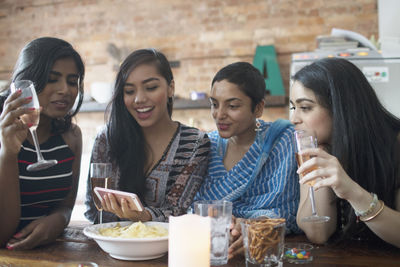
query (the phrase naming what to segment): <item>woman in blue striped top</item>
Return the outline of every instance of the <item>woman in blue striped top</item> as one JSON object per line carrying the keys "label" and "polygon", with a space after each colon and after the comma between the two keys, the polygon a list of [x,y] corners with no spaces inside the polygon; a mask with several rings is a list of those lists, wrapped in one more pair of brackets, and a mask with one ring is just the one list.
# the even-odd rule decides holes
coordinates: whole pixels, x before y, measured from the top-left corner
{"label": "woman in blue striped top", "polygon": [[[240,218],[252,218],[263,216],[285,218],[288,232],[297,231],[296,218],[296,213],[299,197],[299,187],[296,172],[297,167],[291,137],[293,129],[289,121],[279,120],[273,123],[262,121],[258,119],[263,113],[265,92],[265,82],[260,72],[249,63],[237,62],[222,68],[213,79],[210,99],[212,115],[216,123],[218,130],[208,134],[211,141],[211,152],[208,175],[198,193],[196,199],[214,200],[225,199],[233,202],[233,216]],[[241,240],[238,231],[231,231],[239,239],[230,246],[230,258],[241,251]]]}
{"label": "woman in blue striped top", "polygon": [[[57,38],[44,37],[34,40],[25,46],[20,55],[12,76],[12,81],[25,80],[33,80],[41,108],[39,123],[37,127],[37,134],[42,154],[45,159],[56,159],[59,164],[44,170],[27,172],[26,167],[36,161],[36,155],[33,141],[28,129],[33,124],[26,124],[20,119],[21,115],[33,112],[27,108],[22,108],[21,105],[30,102],[32,98],[22,98],[20,89],[10,94],[9,90],[4,91],[0,97],[1,114],[0,119],[0,208],[1,212],[0,223],[0,247],[7,245],[7,249],[29,249],[33,247],[54,241],[63,231],[68,224],[75,200],[78,184],[82,143],[81,132],[79,127],[71,122],[72,118],[78,111],[83,99],[83,88],[84,66],[80,56],[70,44]],[[77,108],[73,109],[76,98],[78,98]]]}

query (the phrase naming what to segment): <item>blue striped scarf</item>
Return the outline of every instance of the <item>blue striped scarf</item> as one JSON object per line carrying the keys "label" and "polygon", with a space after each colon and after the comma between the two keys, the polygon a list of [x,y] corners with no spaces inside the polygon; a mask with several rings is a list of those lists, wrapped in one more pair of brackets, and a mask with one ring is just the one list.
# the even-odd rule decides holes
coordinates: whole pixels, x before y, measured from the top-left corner
{"label": "blue striped scarf", "polygon": [[233,213],[236,217],[253,218],[261,216],[282,217],[286,219],[288,232],[292,231],[297,232],[296,215],[299,198],[299,191],[298,178],[296,173],[297,167],[292,139],[293,128],[287,120],[278,120],[273,123],[261,122],[261,131],[257,133],[255,141],[243,157],[231,170],[227,171],[223,163],[228,140],[220,137],[217,131],[211,132],[209,136],[211,141],[211,152],[207,176],[196,196],[196,200],[202,200],[224,199],[234,202]]}

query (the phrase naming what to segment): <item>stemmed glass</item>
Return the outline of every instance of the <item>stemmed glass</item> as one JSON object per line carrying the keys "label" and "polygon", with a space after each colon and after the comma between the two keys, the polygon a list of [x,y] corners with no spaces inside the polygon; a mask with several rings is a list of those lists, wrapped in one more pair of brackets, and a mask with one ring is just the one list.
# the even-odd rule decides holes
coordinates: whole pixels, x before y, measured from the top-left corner
{"label": "stemmed glass", "polygon": [[14,92],[20,88],[22,93],[21,96],[22,98],[32,97],[32,101],[29,103],[23,105],[22,107],[32,108],[36,109],[32,113],[20,115],[20,119],[26,124],[33,124],[29,129],[31,133],[34,143],[36,151],[37,157],[37,162],[27,166],[27,171],[37,171],[47,169],[57,164],[59,162],[55,159],[49,160],[45,160],[40,150],[39,142],[37,136],[36,130],[39,123],[40,115],[40,106],[34,85],[32,81],[28,80],[19,80],[11,83],[11,91]]}
{"label": "stemmed glass", "polygon": [[[317,140],[314,133],[310,131],[299,130],[294,132],[295,150],[295,154],[298,165],[299,168],[303,163],[312,157],[308,155],[301,155],[299,152],[306,149],[313,148],[318,148]],[[312,215],[301,219],[304,222],[325,222],[329,221],[330,217],[317,215],[314,194],[314,190],[313,185],[315,184],[315,180],[306,183],[310,186],[309,189],[309,193],[311,204],[312,211]],[[306,171],[300,174],[300,177],[302,177],[308,173],[318,168],[317,166],[313,166]]]}
{"label": "stemmed glass", "polygon": [[94,191],[94,188],[97,187],[108,188],[111,178],[111,167],[112,167],[111,163],[91,163],[90,168],[90,176],[92,193],[92,197],[94,201],[94,203],[96,207],[99,212],[99,223],[102,224],[102,213],[103,209],[101,204],[101,200],[99,199]]}

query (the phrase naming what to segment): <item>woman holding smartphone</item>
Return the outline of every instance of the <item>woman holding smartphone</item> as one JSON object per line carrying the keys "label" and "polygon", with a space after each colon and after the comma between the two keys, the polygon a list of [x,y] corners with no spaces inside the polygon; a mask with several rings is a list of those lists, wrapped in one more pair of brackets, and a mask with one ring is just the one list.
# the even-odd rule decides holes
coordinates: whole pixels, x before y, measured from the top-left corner
{"label": "woman holding smartphone", "polygon": [[[319,60],[305,67],[295,74],[290,96],[291,120],[296,129],[316,131],[319,148],[306,150],[301,154],[313,157],[301,165],[297,172],[306,174],[301,180],[300,202],[297,214],[297,223],[311,241],[317,243],[354,239],[375,242],[383,240],[400,248],[400,120],[388,112],[379,101],[373,89],[361,71],[348,60],[333,58]],[[306,182],[314,181],[317,214],[329,216],[330,220],[325,223],[302,222],[302,218],[311,215],[311,210]]]}
{"label": "woman holding smartphone", "polygon": [[[26,125],[21,118],[24,114],[30,114],[36,111],[21,106],[32,101],[32,97],[22,98],[20,89],[10,94],[10,90],[3,91],[0,100],[1,113],[0,120],[0,206],[1,213],[0,222],[0,244],[2,248],[6,243],[8,249],[29,249],[55,240],[63,231],[69,222],[76,196],[79,178],[82,141],[80,128],[71,122],[72,117],[79,111],[83,97],[83,89],[84,67],[81,57],[69,43],[56,38],[45,37],[36,39],[32,41],[24,47],[20,54],[12,76],[12,82],[23,80],[31,80],[35,87],[41,109],[39,123],[36,130],[38,139],[43,156],[47,159],[56,159],[59,163],[50,168],[38,171],[26,171],[28,167],[36,157],[34,143],[28,129],[33,126],[32,122]],[[72,109],[77,98],[77,107]]]}
{"label": "woman holding smartphone", "polygon": [[[102,202],[104,211],[103,222],[122,220],[143,221],[167,221],[170,214],[175,216],[185,214],[206,173],[210,142],[206,134],[197,129],[185,126],[171,119],[173,103],[174,85],[173,75],[168,61],[164,55],[154,49],[143,49],[132,52],[122,63],[115,82],[113,99],[110,104],[111,109],[106,127],[100,132],[96,138],[92,153],[91,162],[112,163],[112,189],[135,193],[139,197],[145,208],[142,212],[130,208],[126,201],[122,200],[120,206],[113,194],[106,194]],[[92,222],[97,222],[97,211],[92,198],[90,181],[88,181],[85,216]]]}

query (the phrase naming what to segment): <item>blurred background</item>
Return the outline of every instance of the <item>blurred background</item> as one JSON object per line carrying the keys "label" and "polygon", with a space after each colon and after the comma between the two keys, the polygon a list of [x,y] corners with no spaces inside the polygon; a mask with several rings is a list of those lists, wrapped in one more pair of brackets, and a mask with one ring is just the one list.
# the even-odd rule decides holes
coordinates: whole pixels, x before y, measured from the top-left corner
{"label": "blurred background", "polygon": [[[235,61],[246,61],[252,63],[257,62],[256,51],[260,46],[272,48],[271,56],[276,60],[276,66],[283,86],[279,92],[270,92],[272,101],[268,101],[263,117],[266,121],[289,117],[287,103],[291,57],[293,53],[315,50],[317,45],[316,38],[321,35],[329,35],[333,27],[353,31],[373,40],[378,37],[378,0],[201,0],[195,1],[174,0],[0,0],[0,85],[4,85],[9,79],[20,49],[35,37],[52,36],[64,39],[72,44],[82,56],[86,66],[85,89],[85,103],[76,119],[83,132],[83,158],[81,172],[81,183],[77,204],[82,204],[88,168],[88,162],[94,136],[104,122],[104,109],[108,101],[116,71],[124,57],[135,49],[153,47],[164,53],[171,62],[175,79],[176,91],[176,105],[172,118],[207,131],[215,128],[211,118],[206,94],[209,92],[211,79],[220,68]],[[74,219],[82,219],[82,207],[74,211]],[[265,76],[265,61],[261,61],[263,66]]]}

